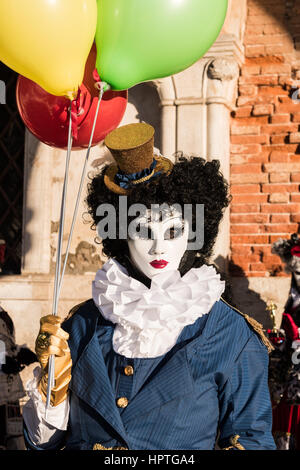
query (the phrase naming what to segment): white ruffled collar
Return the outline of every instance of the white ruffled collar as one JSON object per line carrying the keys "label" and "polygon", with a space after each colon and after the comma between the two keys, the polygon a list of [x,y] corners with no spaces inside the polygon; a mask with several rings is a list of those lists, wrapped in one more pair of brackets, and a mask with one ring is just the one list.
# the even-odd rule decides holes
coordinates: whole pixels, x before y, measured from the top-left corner
{"label": "white ruffled collar", "polygon": [[193,324],[197,319],[210,311],[214,303],[219,300],[225,288],[225,281],[221,281],[220,277],[213,266],[204,265],[199,268],[192,268],[182,278],[178,270],[159,273],[152,280],[150,289],[134,278],[129,276],[127,270],[119,263],[111,257],[96,274],[92,289],[93,298],[94,302],[104,317],[116,325],[113,337],[113,349],[119,354],[129,358],[153,358],[166,354],[175,344],[183,328],[187,325]]}

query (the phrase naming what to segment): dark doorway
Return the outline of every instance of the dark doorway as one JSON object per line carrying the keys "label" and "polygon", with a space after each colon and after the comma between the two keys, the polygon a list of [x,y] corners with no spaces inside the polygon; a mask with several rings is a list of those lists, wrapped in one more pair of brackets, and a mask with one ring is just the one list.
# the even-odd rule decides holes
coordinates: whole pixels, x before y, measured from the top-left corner
{"label": "dark doorway", "polygon": [[0,79],[2,86],[2,91],[5,87],[5,99],[3,99],[3,92],[0,107],[0,240],[4,240],[5,251],[3,248],[3,242],[1,242],[4,253],[3,261],[0,274],[20,274],[21,270],[22,226],[23,188],[25,127],[19,115],[16,103],[15,91],[18,74],[13,71],[0,62]]}

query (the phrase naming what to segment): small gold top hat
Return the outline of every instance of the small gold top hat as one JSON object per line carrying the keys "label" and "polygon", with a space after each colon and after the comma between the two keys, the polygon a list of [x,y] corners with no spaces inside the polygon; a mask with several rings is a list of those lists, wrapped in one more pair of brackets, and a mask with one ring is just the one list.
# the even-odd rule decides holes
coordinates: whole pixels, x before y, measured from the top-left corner
{"label": "small gold top hat", "polygon": [[124,195],[128,194],[135,185],[150,181],[153,178],[155,178],[162,174],[169,174],[173,168],[173,164],[169,159],[162,156],[154,155],[154,136],[155,130],[151,125],[144,123],[136,123],[120,127],[111,132],[105,139],[105,144],[111,152],[117,164],[111,164],[107,169],[104,176],[104,182],[109,189],[115,193]]}

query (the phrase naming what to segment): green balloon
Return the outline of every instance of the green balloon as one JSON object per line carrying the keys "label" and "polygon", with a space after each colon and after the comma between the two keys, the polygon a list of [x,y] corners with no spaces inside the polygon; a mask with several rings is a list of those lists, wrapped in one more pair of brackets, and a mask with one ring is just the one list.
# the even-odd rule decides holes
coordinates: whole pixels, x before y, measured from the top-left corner
{"label": "green balloon", "polygon": [[98,0],[98,21],[96,34],[97,56],[96,66],[102,81],[108,82],[114,90],[122,90],[130,88],[138,83],[165,77],[179,72],[189,67],[203,56],[212,45],[218,36],[222,27],[226,16],[228,0]]}

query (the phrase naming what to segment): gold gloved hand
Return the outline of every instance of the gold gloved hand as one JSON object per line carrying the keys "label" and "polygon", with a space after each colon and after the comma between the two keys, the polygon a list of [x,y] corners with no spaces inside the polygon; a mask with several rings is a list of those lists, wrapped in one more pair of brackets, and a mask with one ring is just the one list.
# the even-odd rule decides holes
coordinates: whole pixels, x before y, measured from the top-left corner
{"label": "gold gloved hand", "polygon": [[51,398],[50,402],[52,406],[56,406],[63,402],[67,396],[69,383],[71,379],[71,373],[72,361],[69,347],[67,341],[70,335],[60,327],[62,320],[60,317],[49,315],[40,318],[40,330],[35,343],[35,351],[43,371],[42,377],[38,387],[42,397],[43,401],[46,401],[48,377],[48,366],[49,356],[54,353],[55,357],[55,368],[54,376],[55,384],[51,392]]}

